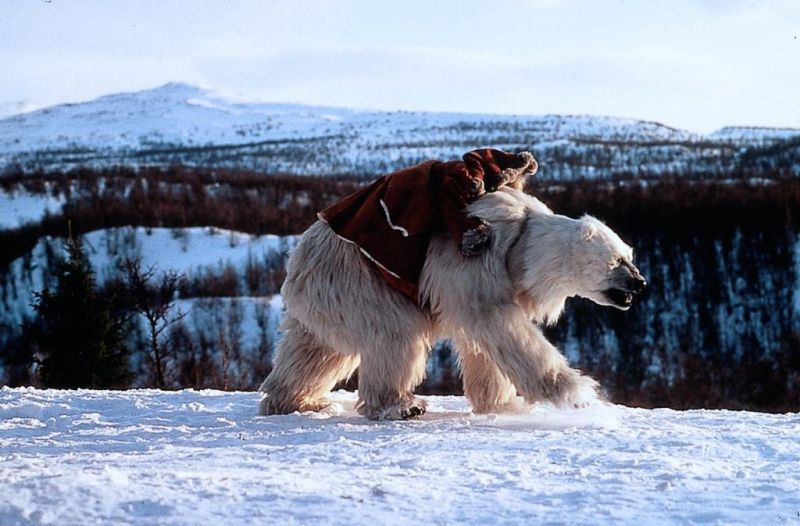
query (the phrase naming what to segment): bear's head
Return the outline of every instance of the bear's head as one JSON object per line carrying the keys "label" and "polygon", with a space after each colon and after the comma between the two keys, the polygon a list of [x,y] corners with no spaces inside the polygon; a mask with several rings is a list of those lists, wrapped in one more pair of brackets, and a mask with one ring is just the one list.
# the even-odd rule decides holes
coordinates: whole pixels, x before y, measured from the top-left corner
{"label": "bear's head", "polygon": [[[467,264],[482,268],[477,275],[482,275],[500,298],[509,292],[517,304],[524,304],[534,320],[551,324],[561,315],[567,297],[580,296],[599,304],[625,310],[630,308],[635,297],[644,290],[647,283],[633,263],[633,250],[613,230],[596,218],[587,215],[577,219],[554,213],[538,199],[521,191],[509,188],[503,188],[480,198],[467,208],[468,213],[489,223],[491,230],[491,249],[481,258],[462,260]],[[504,267],[510,280],[508,286],[486,278],[501,275]]]}
{"label": "bear's head", "polygon": [[487,220],[494,231],[493,252],[502,258],[511,278],[518,298],[526,298],[539,319],[551,323],[561,314],[566,297],[577,296],[589,299],[598,304],[625,310],[630,308],[635,297],[643,291],[646,285],[645,279],[633,263],[633,250],[610,228],[598,219],[588,215],[575,219],[554,213],[536,198],[513,189],[504,189],[485,196],[469,208],[474,214]]}
{"label": "bear's head", "polygon": [[629,309],[635,297],[645,290],[646,282],[638,269],[633,263],[633,250],[617,234],[601,221],[586,214],[577,221],[578,233],[570,263],[574,277],[573,285],[575,295],[587,298],[600,305],[611,306],[623,310]]}

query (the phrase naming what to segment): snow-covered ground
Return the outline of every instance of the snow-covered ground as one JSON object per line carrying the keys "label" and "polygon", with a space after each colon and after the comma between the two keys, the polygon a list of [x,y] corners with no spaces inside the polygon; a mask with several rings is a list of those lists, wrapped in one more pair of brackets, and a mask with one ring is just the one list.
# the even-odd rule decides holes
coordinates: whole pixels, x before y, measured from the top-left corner
{"label": "snow-covered ground", "polygon": [[60,213],[66,200],[64,195],[53,196],[49,193],[33,193],[23,190],[8,192],[0,191],[0,230],[17,228],[28,223],[40,222],[47,213],[55,214]]}
{"label": "snow-covered ground", "polygon": [[603,405],[576,411],[537,405],[532,413],[512,416],[473,416],[461,397],[428,397],[430,411],[420,421],[371,423],[353,412],[354,394],[335,392],[333,409],[320,413],[272,417],[256,417],[257,393],[126,391],[46,391],[3,388],[0,399],[0,524],[171,524],[639,524],[794,524],[800,522],[800,414],[772,415],[745,412],[645,410]]}

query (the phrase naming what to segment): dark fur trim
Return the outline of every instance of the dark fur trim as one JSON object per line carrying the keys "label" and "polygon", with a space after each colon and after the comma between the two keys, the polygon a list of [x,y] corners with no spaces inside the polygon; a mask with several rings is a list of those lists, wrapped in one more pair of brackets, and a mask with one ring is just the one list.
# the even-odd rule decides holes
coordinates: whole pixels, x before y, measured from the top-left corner
{"label": "dark fur trim", "polygon": [[481,220],[479,225],[464,232],[461,243],[460,249],[462,254],[466,256],[474,256],[480,254],[488,247],[490,240],[490,229],[489,225]]}
{"label": "dark fur trim", "polygon": [[538,169],[538,164],[533,156],[530,152],[525,151],[517,154],[518,161],[516,166],[507,168],[501,171],[498,175],[498,187],[507,186],[518,189],[522,189],[525,181],[527,177],[536,173]]}

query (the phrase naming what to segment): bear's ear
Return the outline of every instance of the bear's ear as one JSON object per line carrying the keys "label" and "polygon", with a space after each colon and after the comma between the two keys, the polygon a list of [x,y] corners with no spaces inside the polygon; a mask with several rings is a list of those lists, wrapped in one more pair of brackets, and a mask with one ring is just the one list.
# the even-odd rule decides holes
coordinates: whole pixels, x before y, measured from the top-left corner
{"label": "bear's ear", "polygon": [[581,228],[581,236],[583,240],[588,241],[592,239],[597,233],[597,227],[593,224],[589,222],[582,221]]}

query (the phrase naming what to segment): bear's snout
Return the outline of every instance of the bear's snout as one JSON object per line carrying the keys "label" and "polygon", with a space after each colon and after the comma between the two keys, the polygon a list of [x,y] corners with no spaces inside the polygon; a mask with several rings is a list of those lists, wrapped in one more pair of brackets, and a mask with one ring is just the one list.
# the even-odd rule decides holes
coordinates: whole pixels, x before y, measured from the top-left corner
{"label": "bear's snout", "polygon": [[618,267],[614,270],[611,281],[611,287],[604,292],[605,298],[614,306],[621,309],[626,310],[633,304],[634,298],[640,295],[646,288],[647,284],[645,279],[634,265],[626,261],[622,261]]}
{"label": "bear's snout", "polygon": [[628,279],[627,288],[633,295],[638,295],[644,292],[647,286],[646,280],[640,275],[633,276]]}
{"label": "bear's snout", "polygon": [[646,289],[647,283],[645,279],[637,268],[633,264],[626,261],[622,261],[619,268],[622,274],[622,288],[627,292],[637,295],[641,294]]}

